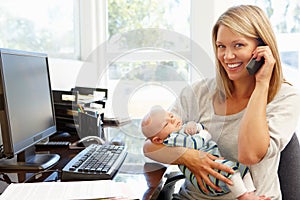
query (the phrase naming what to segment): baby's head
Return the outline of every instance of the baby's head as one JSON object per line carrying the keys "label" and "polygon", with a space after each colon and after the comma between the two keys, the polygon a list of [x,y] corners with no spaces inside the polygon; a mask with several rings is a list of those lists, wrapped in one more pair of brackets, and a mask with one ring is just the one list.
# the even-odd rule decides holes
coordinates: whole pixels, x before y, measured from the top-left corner
{"label": "baby's head", "polygon": [[151,109],[145,116],[142,120],[141,126],[144,136],[149,139],[154,143],[162,143],[164,139],[166,139],[170,133],[174,131],[178,131],[181,127],[181,121],[178,117],[173,117],[173,114],[168,112],[165,110],[160,106],[155,106],[151,108]]}
{"label": "baby's head", "polygon": [[145,137],[151,139],[151,140],[155,137],[159,135],[159,134],[163,128],[163,126],[166,116],[167,112],[160,106],[153,106],[150,111],[146,114],[142,120],[142,121],[141,125],[142,131]]}

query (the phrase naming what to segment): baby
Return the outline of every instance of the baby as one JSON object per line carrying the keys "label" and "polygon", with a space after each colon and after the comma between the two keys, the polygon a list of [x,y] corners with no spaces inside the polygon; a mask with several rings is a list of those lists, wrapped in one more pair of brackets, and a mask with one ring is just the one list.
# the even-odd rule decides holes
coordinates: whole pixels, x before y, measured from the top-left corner
{"label": "baby", "polygon": [[[222,157],[215,142],[211,140],[211,136],[204,128],[201,124],[193,122],[189,122],[183,125],[181,119],[159,106],[154,106],[146,115],[143,119],[141,125],[142,131],[145,137],[149,139],[154,143],[164,144],[170,146],[180,146],[197,149],[211,154],[218,157]],[[235,172],[233,175],[222,171],[220,173],[224,176],[232,180],[233,186],[228,185],[222,181],[216,181],[216,178],[210,175],[209,176],[212,182],[222,189],[222,191],[217,191],[207,185],[203,182],[204,186],[209,189],[209,196],[217,196],[225,194],[231,191],[238,200],[254,200],[261,199],[254,194],[255,188],[248,168],[240,163],[222,159],[216,161],[232,168]],[[179,168],[190,182],[203,193],[206,194],[200,187],[195,177],[188,168],[179,164]]]}

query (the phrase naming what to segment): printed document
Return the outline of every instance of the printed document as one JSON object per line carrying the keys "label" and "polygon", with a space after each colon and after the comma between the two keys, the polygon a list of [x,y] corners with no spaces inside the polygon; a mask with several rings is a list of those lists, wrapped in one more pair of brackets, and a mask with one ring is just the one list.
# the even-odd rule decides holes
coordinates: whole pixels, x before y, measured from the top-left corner
{"label": "printed document", "polygon": [[65,182],[51,182],[29,183],[13,183],[9,185],[0,197],[0,200],[16,199],[21,200],[71,200],[79,199],[83,200],[92,199],[109,199],[107,198],[116,199],[137,199],[141,198],[137,196],[136,186],[120,182],[115,182],[111,180],[97,180],[95,181],[87,181]]}

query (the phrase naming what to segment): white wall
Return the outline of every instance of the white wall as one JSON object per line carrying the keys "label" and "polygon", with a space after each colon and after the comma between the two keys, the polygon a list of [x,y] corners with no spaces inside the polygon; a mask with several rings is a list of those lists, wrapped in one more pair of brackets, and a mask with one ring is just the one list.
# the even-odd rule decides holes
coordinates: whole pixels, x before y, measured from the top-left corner
{"label": "white wall", "polygon": [[51,85],[53,90],[69,90],[73,87],[75,86],[76,81],[78,74],[79,71],[83,63],[83,62],[75,60],[59,59],[57,59],[49,58],[49,68],[51,81]]}

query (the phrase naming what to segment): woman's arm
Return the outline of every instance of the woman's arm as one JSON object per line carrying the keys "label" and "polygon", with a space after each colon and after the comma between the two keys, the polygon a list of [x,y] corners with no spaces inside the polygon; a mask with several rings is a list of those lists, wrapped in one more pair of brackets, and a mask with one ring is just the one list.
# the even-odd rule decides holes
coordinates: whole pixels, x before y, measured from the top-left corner
{"label": "woman's arm", "polygon": [[267,151],[270,141],[270,137],[268,129],[267,121],[266,116],[266,98],[264,94],[267,93],[267,87],[259,87],[254,91],[250,100],[249,101],[246,111],[244,115],[241,123],[238,144],[238,160],[242,163],[246,165],[252,165],[257,163],[263,158]]}
{"label": "woman's arm", "polygon": [[252,165],[258,163],[265,155],[267,151],[268,147],[270,143],[270,137],[267,120],[266,113],[267,100],[270,81],[275,62],[275,59],[274,59],[270,49],[268,46],[261,46],[256,49],[254,53],[254,57],[260,57],[261,60],[263,56],[265,60],[264,64],[255,76],[256,81],[254,90],[250,98],[244,115],[242,119],[240,128],[239,132],[238,149],[238,160],[242,163],[246,165]]}
{"label": "woman's arm", "polygon": [[202,181],[203,181],[208,185],[217,190],[221,189],[217,187],[209,180],[208,174],[210,174],[218,179],[223,181],[228,184],[232,185],[232,182],[219,173],[214,170],[215,169],[221,170],[230,173],[235,173],[232,169],[226,166],[213,161],[218,158],[212,155],[198,150],[190,149],[182,147],[168,147],[164,145],[160,144],[154,144],[149,140],[147,140],[144,145],[144,152],[145,156],[162,163],[171,164],[176,164],[185,165],[195,176],[202,190],[208,193],[207,187],[204,187]]}

